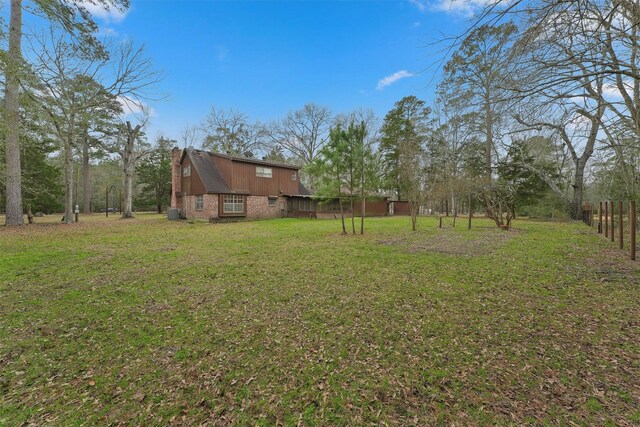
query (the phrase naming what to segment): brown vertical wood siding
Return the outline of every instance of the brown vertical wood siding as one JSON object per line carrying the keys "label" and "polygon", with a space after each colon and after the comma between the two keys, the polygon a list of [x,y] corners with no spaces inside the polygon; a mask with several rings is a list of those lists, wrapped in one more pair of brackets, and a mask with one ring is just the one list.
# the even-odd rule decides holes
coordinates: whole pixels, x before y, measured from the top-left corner
{"label": "brown vertical wood siding", "polygon": [[[209,160],[220,173],[231,192],[235,192],[257,196],[279,196],[283,194],[299,194],[299,172],[296,168],[292,169],[275,165],[264,164],[232,159],[209,153]],[[181,167],[191,167],[191,175],[187,177],[182,177],[182,168],[180,172],[181,190],[186,195],[200,195],[206,193],[206,189],[202,180],[189,158],[189,156],[185,156],[182,161]],[[257,167],[270,168],[272,172],[272,178],[255,176]],[[296,180],[291,178],[295,174]]]}
{"label": "brown vertical wood siding", "polygon": [[[369,217],[378,216],[384,216],[388,215],[388,205],[386,200],[367,200],[365,203],[365,216]],[[361,200],[356,200],[354,206],[354,215],[359,216],[361,215]]]}
{"label": "brown vertical wood siding", "polygon": [[410,214],[409,205],[408,201],[393,201],[394,205],[394,215],[408,215]]}
{"label": "brown vertical wood siding", "polygon": [[[185,158],[182,163],[180,171],[181,182],[181,186],[182,192],[186,195],[190,195],[191,193],[191,176],[185,177],[183,173],[185,167],[189,166],[190,167],[191,167],[191,163],[187,156]],[[191,171],[193,175],[193,168],[191,168]]]}
{"label": "brown vertical wood siding", "polygon": [[182,177],[182,191],[187,195],[201,195],[206,193],[203,183],[196,170],[191,163],[188,157],[185,157],[181,167],[190,166],[191,168],[191,173],[189,177]]}
{"label": "brown vertical wood siding", "polygon": [[[233,167],[231,175],[232,179],[231,186],[232,190],[237,191],[248,192],[253,195],[264,196],[276,196],[280,194],[297,194],[299,186],[298,180],[297,171],[293,169],[280,168],[275,166],[262,165],[233,161]],[[272,178],[256,177],[256,167],[272,168]],[[296,181],[292,180],[292,175],[296,172]]]}
{"label": "brown vertical wood siding", "polygon": [[215,165],[218,169],[224,178],[228,186],[233,189],[232,179],[233,165],[231,160],[225,158],[214,156],[210,156]]}

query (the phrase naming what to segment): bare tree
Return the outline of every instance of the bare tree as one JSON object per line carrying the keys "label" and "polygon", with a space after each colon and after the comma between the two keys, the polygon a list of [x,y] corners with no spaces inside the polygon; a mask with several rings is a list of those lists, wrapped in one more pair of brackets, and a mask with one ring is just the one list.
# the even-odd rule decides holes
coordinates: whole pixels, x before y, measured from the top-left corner
{"label": "bare tree", "polygon": [[231,109],[230,110],[218,109],[212,106],[211,110],[204,120],[201,131],[206,135],[201,148],[210,149],[224,153],[249,157],[254,157],[264,150],[265,140],[267,133],[263,125],[258,122],[253,123],[249,123],[248,119],[245,114]]}
{"label": "bare tree", "polygon": [[334,121],[332,112],[327,108],[311,103],[305,105],[302,109],[295,111],[290,111],[285,118],[272,124],[269,133],[272,145],[283,150],[300,163],[304,165],[313,162],[319,151],[326,143],[329,137],[329,131]]}
{"label": "bare tree", "polygon": [[34,100],[38,101],[52,122],[54,131],[60,142],[65,164],[65,223],[73,223],[73,153],[83,135],[83,125],[88,122],[87,117],[105,113],[111,114],[114,119],[121,113],[131,113],[141,109],[143,99],[148,96],[148,89],[159,80],[160,76],[152,67],[152,62],[145,56],[143,47],[136,47],[132,41],[115,44],[112,48],[112,59],[78,56],[74,46],[66,42],[62,36],[56,36],[52,31],[49,37],[43,35],[30,39],[32,50],[36,58],[33,68],[39,88],[28,93]]}
{"label": "bare tree", "polygon": [[[23,224],[23,212],[21,188],[21,175],[19,139],[20,129],[19,111],[20,105],[19,96],[21,76],[20,70],[23,64],[22,49],[22,22],[23,0],[11,0],[10,5],[9,45],[7,60],[5,92],[5,123],[10,124],[7,128],[5,135],[6,155],[6,190],[7,206],[5,224],[10,226]],[[77,41],[80,50],[95,57],[105,57],[102,47],[97,41],[93,35],[97,27],[85,5],[85,1],[75,0],[33,0],[33,10],[51,21],[58,24]],[[92,4],[102,5],[105,9],[113,8],[123,10],[129,7],[129,0],[92,0]]]}
{"label": "bare tree", "polygon": [[[493,167],[495,162],[497,132],[501,121],[505,115],[503,111],[505,104],[505,87],[508,87],[511,76],[508,71],[509,61],[509,45],[518,28],[512,23],[508,22],[497,26],[485,25],[479,26],[469,32],[445,67],[445,77],[440,87],[441,96],[455,100],[459,103],[463,100],[467,101],[469,111],[474,113],[472,117],[477,118],[477,131],[484,136],[485,143],[484,152],[485,163],[484,188],[491,188]],[[488,215],[495,220],[498,226],[502,225],[492,203],[496,198],[485,196],[485,206]]]}
{"label": "bare tree", "polygon": [[607,33],[600,30],[601,19],[591,19],[599,15],[597,10],[591,10],[588,2],[581,4],[569,4],[555,10],[554,14],[545,18],[543,22],[533,23],[514,48],[520,58],[518,71],[522,78],[519,86],[512,89],[526,104],[526,111],[517,116],[518,122],[528,128],[550,131],[558,137],[569,151],[574,170],[572,186],[572,196],[569,202],[571,218],[581,219],[585,179],[585,171],[603,131],[608,127],[607,110],[613,106],[604,97],[607,75],[601,72],[607,59],[602,55],[608,37]]}
{"label": "bare tree", "polygon": [[180,135],[182,143],[184,148],[195,146],[196,143],[201,140],[202,135],[200,129],[196,126],[189,124],[187,124],[182,130]]}
{"label": "bare tree", "polygon": [[143,122],[133,126],[130,121],[126,121],[122,127],[122,132],[118,139],[122,141],[118,144],[121,148],[119,153],[122,159],[124,178],[124,194],[123,199],[124,205],[122,211],[122,218],[133,218],[132,198],[133,198],[132,188],[133,176],[136,166],[140,160],[149,153],[149,149],[141,140],[141,132],[148,119],[146,117]]}

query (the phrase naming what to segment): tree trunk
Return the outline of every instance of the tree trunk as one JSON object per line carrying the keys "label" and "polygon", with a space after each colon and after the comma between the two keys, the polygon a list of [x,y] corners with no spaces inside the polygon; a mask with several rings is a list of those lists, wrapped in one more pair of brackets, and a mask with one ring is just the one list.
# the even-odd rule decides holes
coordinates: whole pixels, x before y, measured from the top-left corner
{"label": "tree trunk", "polygon": [[10,226],[23,225],[23,218],[21,170],[19,136],[20,131],[19,112],[19,88],[20,84],[19,73],[22,58],[21,53],[22,0],[11,0],[9,39],[9,49],[7,57],[7,63],[5,93],[5,115],[6,133],[5,137],[6,155],[6,212],[5,225]]}
{"label": "tree trunk", "polygon": [[472,208],[472,197],[470,192],[469,197],[468,216],[468,227],[469,231],[471,229],[473,213]]}
{"label": "tree trunk", "polygon": [[351,211],[352,215],[351,219],[352,225],[352,234],[356,234],[355,224],[354,205],[354,200],[353,195],[351,195],[350,200]]}
{"label": "tree trunk", "polygon": [[163,204],[159,203],[157,205],[157,213],[160,214],[162,213],[162,205]]}
{"label": "tree trunk", "polygon": [[126,165],[124,170],[125,174],[124,185],[124,206],[122,209],[122,218],[133,218],[132,205],[132,185],[133,169],[131,165]]}
{"label": "tree trunk", "polygon": [[344,212],[342,202],[342,198],[339,196],[338,196],[340,212],[341,213],[342,233],[343,235],[347,235],[345,221],[344,216]]}
{"label": "tree trunk", "polygon": [[83,189],[83,214],[91,214],[91,186],[90,181],[89,158],[89,145],[88,136],[84,135],[85,139],[83,144],[82,163]]}
{"label": "tree trunk", "polygon": [[34,219],[31,207],[29,204],[26,208],[26,212],[29,224],[34,224]]}
{"label": "tree trunk", "polygon": [[65,183],[64,224],[70,224],[74,222],[73,207],[73,152],[71,144],[68,140],[64,145],[65,178]]}
{"label": "tree trunk", "polygon": [[451,200],[452,216],[453,214],[454,218],[457,216],[457,212],[458,206],[457,208],[457,203],[455,195],[452,195]]}
{"label": "tree trunk", "polygon": [[573,195],[571,205],[571,212],[570,212],[572,219],[582,219],[582,213],[581,208],[583,195],[584,179],[584,171],[586,162],[579,161],[576,165],[576,168],[574,176]]}
{"label": "tree trunk", "polygon": [[417,216],[417,212],[418,208],[414,202],[409,202],[410,213],[411,217],[412,227],[412,231],[416,231]]}
{"label": "tree trunk", "polygon": [[362,199],[361,204],[361,217],[360,230],[360,234],[363,235],[364,233],[365,210],[366,208],[366,199],[364,193],[361,194]]}
{"label": "tree trunk", "polygon": [[132,205],[132,181],[135,164],[134,145],[142,125],[137,125],[133,128],[131,127],[131,123],[127,121],[127,136],[122,155],[123,160],[124,182],[124,206],[121,210],[122,214],[122,218],[133,218]]}
{"label": "tree trunk", "polygon": [[490,183],[492,179],[492,170],[491,157],[493,145],[493,118],[491,108],[491,101],[490,90],[487,88],[485,98],[485,122],[486,132],[485,155],[485,176],[487,183]]}

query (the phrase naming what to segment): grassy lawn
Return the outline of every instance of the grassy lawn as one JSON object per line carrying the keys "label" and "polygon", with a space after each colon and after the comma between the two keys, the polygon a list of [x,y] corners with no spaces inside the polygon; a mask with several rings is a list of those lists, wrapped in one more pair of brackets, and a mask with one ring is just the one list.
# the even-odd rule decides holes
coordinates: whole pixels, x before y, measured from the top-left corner
{"label": "grassy lawn", "polygon": [[420,218],[418,232],[412,234],[408,218],[370,218],[366,236],[339,236],[339,222],[288,219],[225,224],[169,222],[159,215],[142,215],[131,221],[95,216],[73,226],[60,225],[56,216],[50,223],[0,231],[0,425],[200,425],[438,425],[548,424],[607,425],[640,425],[640,262],[626,261],[628,255],[581,224],[516,221],[512,232],[499,231],[480,219],[469,232],[461,220],[457,228],[438,229],[436,218]]}

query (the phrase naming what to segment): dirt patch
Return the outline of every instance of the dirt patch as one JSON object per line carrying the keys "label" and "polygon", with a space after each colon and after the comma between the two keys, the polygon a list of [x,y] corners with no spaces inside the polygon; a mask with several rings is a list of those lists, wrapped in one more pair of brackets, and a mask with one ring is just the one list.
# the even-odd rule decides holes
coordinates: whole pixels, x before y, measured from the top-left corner
{"label": "dirt patch", "polygon": [[494,252],[498,248],[517,235],[520,231],[513,229],[508,231],[496,229],[489,229],[485,230],[481,233],[476,233],[472,235],[463,234],[452,229],[440,229],[434,234],[426,236],[395,236],[380,240],[379,243],[384,245],[395,246],[405,249],[409,253],[423,253],[427,252],[440,253],[450,255],[475,257],[489,254]]}
{"label": "dirt patch", "polygon": [[637,260],[631,260],[629,254],[629,249],[622,250],[612,247],[599,250],[597,255],[589,258],[587,264],[595,267],[595,272],[601,282],[606,282],[627,281],[629,284],[640,285],[640,262]]}

